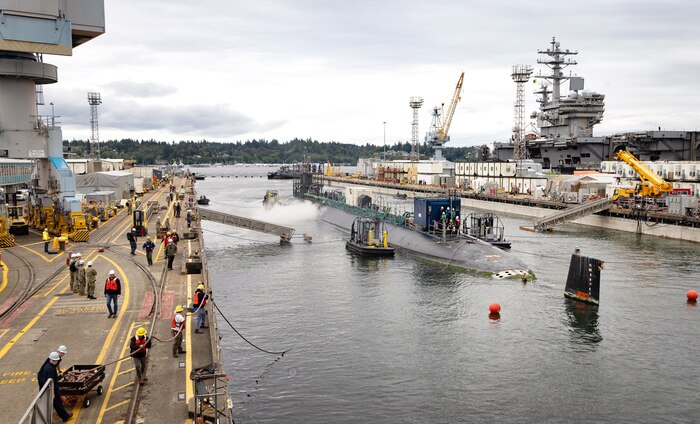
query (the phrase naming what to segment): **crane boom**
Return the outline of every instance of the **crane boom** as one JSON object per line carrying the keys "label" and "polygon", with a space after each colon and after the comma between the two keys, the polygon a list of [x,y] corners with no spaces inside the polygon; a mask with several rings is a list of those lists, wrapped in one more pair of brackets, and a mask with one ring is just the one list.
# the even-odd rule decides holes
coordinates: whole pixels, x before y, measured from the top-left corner
{"label": "crane boom", "polygon": [[623,161],[632,167],[639,176],[642,181],[642,187],[639,194],[646,196],[651,196],[656,197],[666,193],[672,192],[672,185],[666,181],[647,166],[640,161],[631,153],[625,150],[620,150],[617,154],[616,158]]}
{"label": "crane boom", "polygon": [[464,77],[464,72],[462,72],[457,83],[451,102],[446,114],[443,115],[443,123],[442,127],[438,131],[438,137],[440,141],[445,141],[451,124],[452,119],[454,115],[457,105],[461,99],[461,94]]}

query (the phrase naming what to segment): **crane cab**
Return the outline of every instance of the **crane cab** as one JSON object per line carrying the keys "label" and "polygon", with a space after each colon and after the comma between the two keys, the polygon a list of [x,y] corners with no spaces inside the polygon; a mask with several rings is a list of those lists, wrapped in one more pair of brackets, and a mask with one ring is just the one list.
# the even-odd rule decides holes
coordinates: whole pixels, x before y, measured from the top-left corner
{"label": "crane cab", "polygon": [[7,206],[8,217],[9,225],[9,233],[15,235],[29,235],[29,226],[24,216],[24,206]]}

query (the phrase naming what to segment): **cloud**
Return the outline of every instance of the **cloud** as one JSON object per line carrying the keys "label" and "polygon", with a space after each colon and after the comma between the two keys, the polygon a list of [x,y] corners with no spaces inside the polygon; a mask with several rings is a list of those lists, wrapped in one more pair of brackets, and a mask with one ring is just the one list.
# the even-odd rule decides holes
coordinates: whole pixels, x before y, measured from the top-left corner
{"label": "cloud", "polygon": [[161,97],[173,94],[177,92],[177,87],[155,83],[150,83],[144,82],[140,83],[131,81],[115,81],[105,86],[116,95],[130,97],[141,97],[145,98],[150,97]]}

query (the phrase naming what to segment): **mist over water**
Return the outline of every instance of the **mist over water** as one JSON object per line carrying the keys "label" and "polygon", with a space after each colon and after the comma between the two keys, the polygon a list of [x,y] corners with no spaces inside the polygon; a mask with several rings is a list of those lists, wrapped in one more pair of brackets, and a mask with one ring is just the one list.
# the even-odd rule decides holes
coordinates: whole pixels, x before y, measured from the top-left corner
{"label": "mist over water", "polygon": [[[205,242],[217,304],[241,333],[266,350],[293,349],[282,358],[257,351],[236,336],[222,321],[222,347],[234,402],[236,423],[305,423],[606,422],[696,422],[700,348],[700,308],[686,304],[685,291],[700,288],[698,280],[700,245],[574,225],[562,225],[553,235],[518,231],[519,225],[531,225],[532,219],[500,214],[515,254],[531,267],[539,279],[533,283],[498,280],[457,272],[441,272],[439,267],[399,253],[392,259],[367,259],[348,254],[343,246],[347,233],[318,220],[316,205],[294,201],[291,195],[292,181],[251,178],[208,178],[197,183],[198,193],[213,199],[209,208],[293,227],[297,235],[312,234],[312,244],[295,238],[291,246],[281,246],[276,237],[204,221]],[[571,253],[578,246],[584,254],[605,260],[599,308],[564,299],[563,292]],[[267,189],[279,190],[282,204],[267,210],[261,204]],[[500,321],[488,319],[488,304],[495,301],[503,305]],[[227,172],[251,175],[243,168],[202,168],[202,174]]]}

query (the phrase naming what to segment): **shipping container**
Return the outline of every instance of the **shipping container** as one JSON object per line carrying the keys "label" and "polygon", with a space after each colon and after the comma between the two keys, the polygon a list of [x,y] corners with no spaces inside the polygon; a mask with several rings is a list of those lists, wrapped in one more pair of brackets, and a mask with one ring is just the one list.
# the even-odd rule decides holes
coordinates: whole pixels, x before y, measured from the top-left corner
{"label": "shipping container", "polygon": [[447,211],[449,207],[450,212],[454,210],[456,215],[460,215],[461,204],[461,200],[455,196],[451,198],[418,198],[414,199],[414,223],[420,228],[424,230],[432,226],[435,221],[439,222],[443,211]]}

